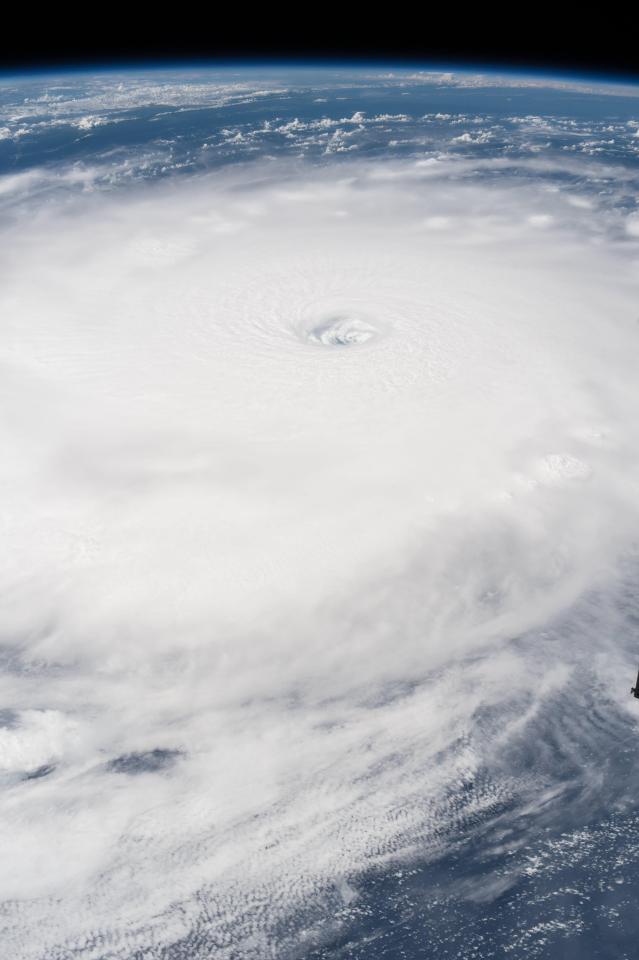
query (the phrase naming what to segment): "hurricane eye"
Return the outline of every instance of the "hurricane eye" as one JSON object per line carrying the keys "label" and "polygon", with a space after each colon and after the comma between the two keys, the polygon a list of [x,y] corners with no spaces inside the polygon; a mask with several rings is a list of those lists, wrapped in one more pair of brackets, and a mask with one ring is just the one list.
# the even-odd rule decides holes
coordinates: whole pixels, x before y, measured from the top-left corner
{"label": "hurricane eye", "polygon": [[376,327],[369,322],[357,317],[347,316],[339,316],[327,320],[314,326],[307,332],[308,341],[327,347],[350,347],[366,343],[377,336],[379,332]]}

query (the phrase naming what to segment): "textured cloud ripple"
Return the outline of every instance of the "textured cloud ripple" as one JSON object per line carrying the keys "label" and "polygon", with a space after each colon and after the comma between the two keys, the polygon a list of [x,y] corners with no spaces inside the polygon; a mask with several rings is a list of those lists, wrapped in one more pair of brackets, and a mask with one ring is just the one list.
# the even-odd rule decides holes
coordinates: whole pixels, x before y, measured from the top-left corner
{"label": "textured cloud ripple", "polygon": [[[522,178],[495,162],[496,176],[481,176],[463,161],[351,163],[331,168],[261,163],[130,192],[55,201],[4,226],[0,302],[2,385],[2,711],[0,718],[3,950],[15,960],[51,957],[113,958],[301,956],[348,928],[379,870],[427,870],[470,843],[485,865],[457,889],[462,900],[489,902],[538,867],[521,852],[568,808],[624,812],[630,779],[606,779],[605,765],[619,727],[627,731],[628,626],[637,614],[632,596],[639,501],[639,395],[637,391],[639,240],[623,210],[601,200],[587,175],[569,197],[545,178]],[[513,865],[493,871],[490,858],[498,848]],[[596,698],[607,698],[611,720],[597,714]]]}

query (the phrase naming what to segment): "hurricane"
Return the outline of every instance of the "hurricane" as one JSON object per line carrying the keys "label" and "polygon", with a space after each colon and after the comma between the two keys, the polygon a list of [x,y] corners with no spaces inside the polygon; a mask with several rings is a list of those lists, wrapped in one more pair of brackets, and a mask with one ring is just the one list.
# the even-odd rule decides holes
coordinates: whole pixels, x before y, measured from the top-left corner
{"label": "hurricane", "polygon": [[[567,90],[577,103],[599,96],[601,118],[576,121],[568,108],[518,115],[507,97],[542,95],[545,85],[421,76],[307,83],[288,116],[286,102],[303,82],[99,79],[90,92],[1,90],[11,151],[42,136],[95,137],[92,155],[30,159],[0,176],[1,527],[0,824],[3,955],[18,960],[128,960],[548,956],[605,927],[603,956],[623,957],[634,908],[637,831],[636,709],[628,693],[637,661],[639,486],[639,261],[637,92],[596,94]],[[148,145],[115,146],[105,137],[158,116]],[[177,155],[191,108],[209,125],[189,160]],[[473,113],[467,99],[488,87],[506,110],[482,103]],[[407,107],[370,103],[380,86]],[[624,143],[623,157],[592,144]],[[441,109],[414,100],[447,97]]]}

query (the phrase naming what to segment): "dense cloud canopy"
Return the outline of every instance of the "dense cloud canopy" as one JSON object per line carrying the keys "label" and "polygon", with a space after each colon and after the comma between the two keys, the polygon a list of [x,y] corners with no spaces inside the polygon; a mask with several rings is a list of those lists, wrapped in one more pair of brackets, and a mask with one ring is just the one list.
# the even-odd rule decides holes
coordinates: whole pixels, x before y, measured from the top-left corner
{"label": "dense cloud canopy", "polygon": [[[566,832],[613,812],[626,816],[632,793],[629,771],[603,773],[613,743],[634,735],[632,704],[624,699],[632,676],[639,479],[638,307],[639,219],[631,157],[639,125],[613,105],[625,156],[538,144],[567,130],[570,119],[521,118],[509,150],[494,148],[505,119],[370,111],[370,90],[334,117],[324,88],[312,90],[317,115],[287,119],[274,110],[224,129],[219,142],[254,145],[226,165],[190,167],[187,176],[108,178],[109,158],[7,170],[0,183],[3,200],[0,355],[2,367],[2,654],[0,746],[5,953],[18,960],[74,955],[84,958],[301,956],[304,943],[325,944],[363,916],[367,877],[426,868],[469,843],[479,843],[483,867],[449,883],[446,896],[488,903],[510,889],[516,915],[521,878],[566,862]],[[79,111],[72,98],[50,96],[49,121],[84,131],[132,121],[103,111],[165,105],[174,119],[190,106],[182,85],[138,99],[114,82]],[[209,109],[237,109],[274,96],[272,85],[246,91],[231,85],[192,93]],[[13,93],[4,138],[13,145],[37,134],[42,104],[18,110]],[[400,126],[413,131],[409,152],[388,153]],[[273,135],[296,144],[288,154],[260,141]],[[366,156],[367,136],[385,130],[384,154],[377,139]],[[544,828],[552,830],[547,847],[530,852]],[[449,81],[458,98],[478,86]],[[427,81],[407,77],[411,100]],[[531,933],[520,949],[538,949],[542,941]],[[120,146],[111,172],[126,162]]]}

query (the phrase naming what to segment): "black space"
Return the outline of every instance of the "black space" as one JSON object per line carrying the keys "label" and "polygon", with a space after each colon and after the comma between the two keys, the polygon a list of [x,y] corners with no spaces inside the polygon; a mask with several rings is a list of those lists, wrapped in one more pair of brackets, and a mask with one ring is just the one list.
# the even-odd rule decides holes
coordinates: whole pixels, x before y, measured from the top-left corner
{"label": "black space", "polygon": [[49,14],[25,8],[11,28],[0,35],[0,64],[5,70],[103,64],[125,64],[193,60],[229,61],[246,58],[262,62],[277,59],[301,61],[376,61],[428,66],[525,68],[639,78],[637,16],[612,5],[594,15],[578,4],[562,11],[558,3],[550,7],[512,5],[501,12],[496,6],[467,10],[455,4],[446,9],[441,0],[437,6],[413,8],[405,4],[377,8],[372,5],[334,9],[299,5],[296,9],[239,7],[211,6],[204,11],[190,6],[111,8],[84,7],[75,9],[66,6]]}

